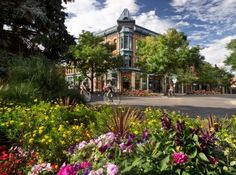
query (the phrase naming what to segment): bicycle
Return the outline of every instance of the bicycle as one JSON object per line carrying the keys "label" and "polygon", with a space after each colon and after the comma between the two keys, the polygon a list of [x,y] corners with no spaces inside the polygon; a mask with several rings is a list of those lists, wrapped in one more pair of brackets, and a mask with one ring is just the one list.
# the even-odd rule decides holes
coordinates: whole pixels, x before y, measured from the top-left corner
{"label": "bicycle", "polygon": [[86,80],[86,79],[82,81],[80,88],[80,93],[84,98],[86,102],[90,102],[91,100],[91,93],[89,92],[84,84]]}
{"label": "bicycle", "polygon": [[103,95],[103,99],[106,105],[107,104],[113,105],[111,104],[115,105],[119,105],[121,101],[120,98],[119,94],[114,92],[115,91],[111,91],[109,92],[108,90],[106,93],[105,91]]}

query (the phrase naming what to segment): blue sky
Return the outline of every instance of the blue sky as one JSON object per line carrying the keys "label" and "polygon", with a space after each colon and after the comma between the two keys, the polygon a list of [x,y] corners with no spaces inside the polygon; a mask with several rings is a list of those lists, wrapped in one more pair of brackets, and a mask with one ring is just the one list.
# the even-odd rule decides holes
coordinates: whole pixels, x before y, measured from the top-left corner
{"label": "blue sky", "polygon": [[66,21],[66,24],[70,33],[77,37],[82,30],[87,30],[95,32],[105,29],[114,25],[116,25],[116,21],[124,8],[128,8],[135,19],[137,24],[159,33],[165,33],[166,29],[174,27],[183,32],[187,35],[191,45],[199,45],[203,48],[200,53],[206,57],[206,61],[219,66],[223,66],[223,62],[230,53],[225,47],[230,40],[236,38],[236,0],[75,0],[75,2],[65,5],[67,11],[69,15]]}

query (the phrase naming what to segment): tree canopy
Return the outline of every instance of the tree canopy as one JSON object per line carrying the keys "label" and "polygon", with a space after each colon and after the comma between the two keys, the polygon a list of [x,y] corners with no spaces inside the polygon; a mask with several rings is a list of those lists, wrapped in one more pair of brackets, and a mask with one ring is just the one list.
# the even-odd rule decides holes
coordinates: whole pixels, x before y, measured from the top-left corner
{"label": "tree canopy", "polygon": [[232,66],[232,69],[235,70],[236,70],[236,39],[232,39],[230,43],[228,43],[227,48],[231,51],[232,51],[230,55],[229,55],[225,61],[225,64],[228,65]]}
{"label": "tree canopy", "polygon": [[179,32],[175,29],[169,29],[166,34],[162,35],[158,35],[154,37],[148,37],[141,39],[138,43],[138,49],[137,54],[140,59],[138,65],[142,68],[151,73],[156,73],[160,75],[172,74],[176,74],[179,68],[186,69],[194,65],[198,65],[202,62],[203,58],[199,52],[200,48],[198,47],[189,48],[189,44],[185,35],[181,32]]}
{"label": "tree canopy", "polygon": [[93,81],[94,75],[97,76],[107,72],[108,69],[118,68],[120,64],[121,65],[119,57],[116,57],[112,56],[113,46],[103,42],[103,38],[102,37],[94,36],[91,32],[85,31],[83,31],[78,40],[78,44],[74,46],[71,46],[70,51],[71,59],[75,61],[76,66],[80,72],[91,80],[92,90],[93,92]]}
{"label": "tree canopy", "polygon": [[[64,24],[65,20],[66,14],[63,10],[62,1],[60,0],[44,0],[40,1],[36,0],[0,0],[0,8],[1,12],[0,19],[0,48],[8,51],[15,54],[26,55],[35,54],[35,52],[43,52],[48,58],[53,59],[58,59],[68,48],[68,46],[74,42],[74,38],[70,35],[68,33]],[[63,1],[67,3],[67,0]]]}

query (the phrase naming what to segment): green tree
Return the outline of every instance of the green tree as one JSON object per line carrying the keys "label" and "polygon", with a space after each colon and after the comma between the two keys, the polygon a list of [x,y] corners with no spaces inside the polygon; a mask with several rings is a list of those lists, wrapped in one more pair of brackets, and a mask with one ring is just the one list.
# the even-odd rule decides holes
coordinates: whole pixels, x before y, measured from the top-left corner
{"label": "green tree", "polygon": [[98,76],[102,74],[107,72],[108,69],[118,68],[120,64],[120,60],[122,60],[117,57],[112,56],[112,54],[113,46],[103,42],[103,38],[101,37],[95,36],[91,33],[87,31],[83,31],[78,40],[78,44],[74,46],[71,46],[70,51],[70,55],[75,64],[78,69],[83,75],[84,76],[89,78],[91,82],[91,90],[93,93],[93,82],[94,76]]}
{"label": "green tree", "polygon": [[231,78],[234,76],[230,73],[229,73],[225,70],[221,68],[216,67],[218,66],[213,67],[210,63],[205,62],[201,67],[200,69],[198,83],[204,85],[210,89],[208,90],[212,90],[214,88],[225,87],[229,87],[231,82]]}
{"label": "green tree", "polygon": [[162,35],[158,35],[154,37],[147,37],[139,41],[137,55],[139,56],[140,60],[139,65],[144,68],[149,72],[156,73],[163,75],[170,73],[176,73],[177,68],[182,66],[183,62],[187,58],[187,54],[186,50],[188,46],[188,44],[186,36],[182,33],[178,32],[174,29],[169,29],[166,34]]}
{"label": "green tree", "polygon": [[[160,76],[166,77],[172,74],[177,74],[181,70],[185,72],[189,71],[189,66],[194,66],[199,67],[199,66],[204,58],[200,54],[199,49],[201,48],[197,47],[189,48],[189,44],[185,35],[181,32],[179,32],[175,29],[169,29],[166,34],[162,35],[158,35],[154,37],[148,37],[141,39],[138,43],[138,49],[137,54],[140,59],[137,65],[145,70],[150,73],[156,73]],[[165,93],[167,87],[163,86]]]}
{"label": "green tree", "polygon": [[[0,0],[0,8],[1,12],[0,19],[0,45],[1,49],[7,50],[9,52],[22,55],[30,55],[36,52],[43,52],[48,58],[53,59],[58,59],[68,48],[68,46],[74,43],[73,36],[69,35],[64,24],[66,14],[63,10],[62,1],[60,0],[45,0],[41,1],[35,0]],[[67,0],[63,1],[67,3]]]}
{"label": "green tree", "polygon": [[233,52],[230,54],[230,57],[229,55],[225,61],[225,64],[228,65],[232,66],[232,69],[235,70],[236,70],[236,39],[232,39],[230,43],[228,43],[227,48]]}

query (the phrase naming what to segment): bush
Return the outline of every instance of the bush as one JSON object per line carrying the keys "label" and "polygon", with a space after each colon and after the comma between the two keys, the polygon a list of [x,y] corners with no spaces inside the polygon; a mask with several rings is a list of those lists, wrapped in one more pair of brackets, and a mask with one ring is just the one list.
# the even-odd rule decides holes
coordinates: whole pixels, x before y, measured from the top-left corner
{"label": "bush", "polygon": [[[110,174],[108,166],[112,166],[115,170],[114,174],[138,174],[142,175],[145,174],[149,175],[160,174],[178,174],[182,175],[189,174],[195,174],[199,175],[210,174],[235,174],[236,170],[235,154],[229,156],[229,149],[234,147],[235,131],[232,129],[236,126],[235,122],[231,128],[225,128],[230,135],[230,139],[219,137],[218,135],[223,132],[222,128],[218,131],[214,130],[210,131],[201,128],[201,119],[191,119],[186,116],[182,117],[173,112],[168,114],[158,110],[148,109],[146,110],[146,117],[142,124],[135,123],[139,126],[133,126],[133,129],[137,129],[137,135],[131,132],[122,137],[111,132],[102,135],[87,142],[85,140],[74,146],[67,152],[70,160],[68,165],[64,165],[61,167],[61,171],[69,167],[73,167],[73,171],[82,174],[90,171],[91,174]],[[236,119],[232,118],[230,123],[233,123]],[[143,131],[140,132],[142,127]],[[226,144],[232,144],[230,146]]]}
{"label": "bush", "polygon": [[[32,100],[36,98],[43,99],[54,99],[63,95],[72,95],[72,93],[68,91],[64,75],[64,68],[61,67],[54,62],[45,58],[41,56],[33,56],[28,58],[18,57],[14,57],[9,61],[8,70],[9,68],[8,74],[8,78],[4,86],[0,90],[0,94],[4,100],[16,101],[23,102],[32,102]],[[78,98],[81,99],[81,96],[77,95]]]}
{"label": "bush", "polygon": [[0,128],[5,131],[6,135],[9,139],[22,146],[23,149],[29,150],[33,150],[39,153],[40,157],[45,161],[60,162],[66,160],[65,152],[70,146],[71,144],[76,143],[83,139],[87,139],[90,138],[90,132],[87,128],[91,121],[95,120],[95,113],[83,105],[76,105],[73,111],[69,111],[66,107],[48,103],[42,102],[36,102],[31,106],[21,106],[23,105],[9,106],[0,108]]}

